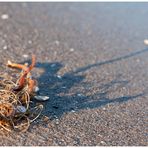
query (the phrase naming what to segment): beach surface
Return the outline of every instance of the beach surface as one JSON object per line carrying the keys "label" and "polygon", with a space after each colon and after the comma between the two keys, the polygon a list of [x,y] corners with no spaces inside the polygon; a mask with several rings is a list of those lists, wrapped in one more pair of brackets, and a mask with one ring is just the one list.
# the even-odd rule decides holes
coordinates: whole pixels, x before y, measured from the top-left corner
{"label": "beach surface", "polygon": [[40,90],[38,94],[48,96],[50,100],[43,102],[34,102],[44,104],[42,116],[32,123],[27,132],[21,133],[14,131],[9,133],[0,128],[0,146],[97,146],[147,146],[147,128],[148,84],[148,45],[144,45],[144,40],[148,38],[148,3],[0,3],[0,61],[1,65],[0,70],[1,72],[5,71],[11,74],[11,69],[7,68],[6,64],[8,60],[19,63],[30,62],[31,55],[35,54],[37,58],[36,66],[32,71],[33,77],[38,80]]}

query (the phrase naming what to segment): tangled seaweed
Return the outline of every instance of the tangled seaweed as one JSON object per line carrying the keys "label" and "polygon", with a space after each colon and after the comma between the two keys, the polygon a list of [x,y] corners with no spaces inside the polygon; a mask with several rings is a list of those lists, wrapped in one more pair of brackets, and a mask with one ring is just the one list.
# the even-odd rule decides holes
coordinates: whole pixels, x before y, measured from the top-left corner
{"label": "tangled seaweed", "polygon": [[7,76],[0,76],[0,127],[8,131],[10,131],[13,129],[19,131],[26,131],[29,127],[32,122],[38,118],[44,106],[40,105],[33,107],[31,107],[31,99],[34,95],[36,90],[38,89],[36,80],[32,79],[30,71],[32,70],[35,65],[35,57],[36,56],[32,55],[32,63],[29,67],[27,63],[23,65],[21,64],[12,63],[11,61],[8,61],[7,66],[13,68],[21,69],[22,70],[20,74],[19,79],[16,80],[16,82],[12,81],[12,78]]}

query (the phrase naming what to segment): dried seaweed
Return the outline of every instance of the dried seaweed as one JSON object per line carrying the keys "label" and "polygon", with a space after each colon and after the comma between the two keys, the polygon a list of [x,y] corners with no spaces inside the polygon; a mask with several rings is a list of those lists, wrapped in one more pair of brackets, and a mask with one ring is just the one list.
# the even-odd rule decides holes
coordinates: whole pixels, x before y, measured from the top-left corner
{"label": "dried seaweed", "polygon": [[[32,55],[32,63],[29,67],[28,64],[23,64],[25,65],[13,63],[9,61],[8,62],[7,66],[14,68],[21,69],[20,77],[15,81],[17,82],[12,81],[12,77],[8,75],[1,75],[0,78],[0,127],[8,131],[10,131],[13,129],[19,131],[26,131],[29,127],[31,122],[32,122],[38,118],[44,106],[40,105],[33,107],[30,106],[31,101],[32,97],[35,93],[35,88],[37,87],[37,83],[36,80],[32,79],[30,70],[31,71],[35,65],[35,57],[36,56]],[[38,113],[38,114],[35,113],[39,112]]]}

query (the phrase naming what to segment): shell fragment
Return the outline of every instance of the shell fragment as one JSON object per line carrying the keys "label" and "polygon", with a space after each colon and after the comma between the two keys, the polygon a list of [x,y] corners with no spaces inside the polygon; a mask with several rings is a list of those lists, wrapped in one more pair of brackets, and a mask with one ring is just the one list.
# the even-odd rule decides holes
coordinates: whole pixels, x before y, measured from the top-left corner
{"label": "shell fragment", "polygon": [[26,108],[23,106],[17,106],[16,109],[18,113],[25,113],[26,112]]}
{"label": "shell fragment", "polygon": [[39,96],[34,96],[35,99],[39,101],[45,101],[49,99],[49,97],[47,96],[41,96],[37,95]]}

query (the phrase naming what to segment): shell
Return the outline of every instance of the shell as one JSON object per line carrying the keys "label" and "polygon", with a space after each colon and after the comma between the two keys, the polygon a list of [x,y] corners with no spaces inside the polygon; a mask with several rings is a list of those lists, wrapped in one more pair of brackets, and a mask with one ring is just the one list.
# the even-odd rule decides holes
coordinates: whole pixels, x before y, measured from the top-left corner
{"label": "shell", "polygon": [[18,113],[25,113],[26,112],[26,108],[23,106],[17,106],[16,109]]}
{"label": "shell", "polygon": [[45,101],[49,99],[49,97],[47,96],[41,96],[37,95],[39,96],[34,96],[35,99],[39,101]]}

